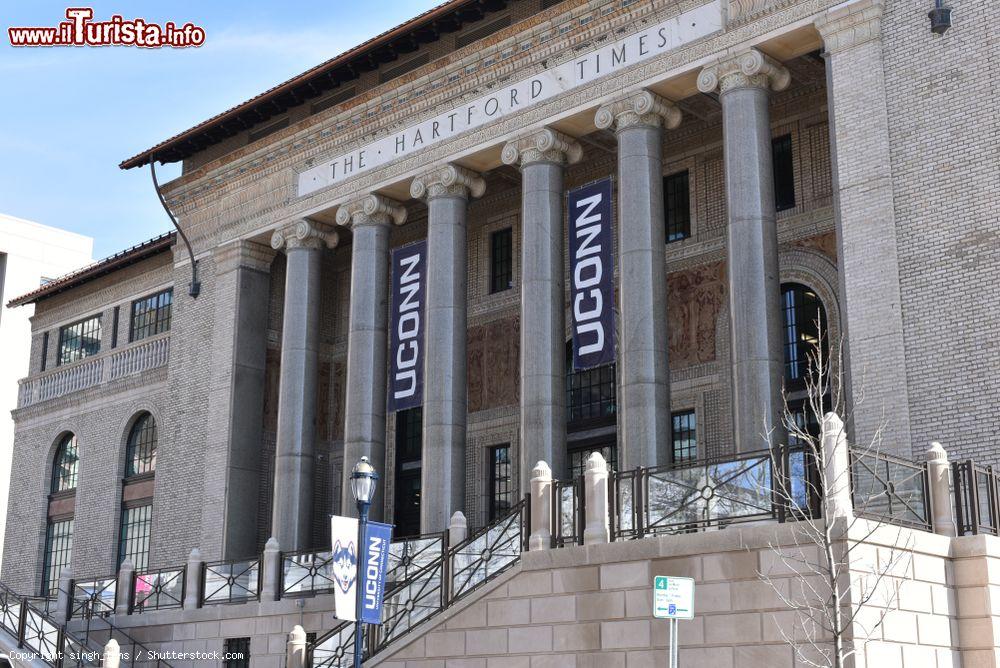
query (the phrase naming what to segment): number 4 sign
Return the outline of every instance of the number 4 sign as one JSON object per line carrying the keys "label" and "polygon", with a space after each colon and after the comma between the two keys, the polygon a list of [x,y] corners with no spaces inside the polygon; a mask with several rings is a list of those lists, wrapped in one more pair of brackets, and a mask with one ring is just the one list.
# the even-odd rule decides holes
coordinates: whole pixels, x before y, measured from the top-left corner
{"label": "number 4 sign", "polygon": [[692,619],[694,615],[694,580],[687,577],[655,576],[653,592],[653,614],[656,618],[679,619]]}

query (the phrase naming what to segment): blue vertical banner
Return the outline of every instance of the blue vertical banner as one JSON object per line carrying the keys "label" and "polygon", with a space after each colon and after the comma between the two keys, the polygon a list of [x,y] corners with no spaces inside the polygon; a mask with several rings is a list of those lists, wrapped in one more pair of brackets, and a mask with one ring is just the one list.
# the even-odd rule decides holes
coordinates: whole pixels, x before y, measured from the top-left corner
{"label": "blue vertical banner", "polygon": [[389,550],[391,541],[392,525],[370,521],[367,525],[362,552],[361,573],[362,598],[361,621],[370,624],[380,624],[388,564]]}
{"label": "blue vertical banner", "polygon": [[422,405],[424,362],[424,327],[426,292],[426,241],[422,240],[392,250],[391,269],[390,362],[387,407],[390,413]]}
{"label": "blue vertical banner", "polygon": [[608,177],[568,192],[570,275],[572,321],[573,370],[583,370],[615,362],[614,274],[612,234],[612,178]]}

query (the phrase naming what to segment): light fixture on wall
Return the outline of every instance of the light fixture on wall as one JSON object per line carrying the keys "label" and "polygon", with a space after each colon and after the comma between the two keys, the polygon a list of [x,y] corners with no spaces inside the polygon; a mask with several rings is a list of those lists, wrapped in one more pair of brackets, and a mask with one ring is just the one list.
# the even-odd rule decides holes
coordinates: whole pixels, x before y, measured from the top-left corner
{"label": "light fixture on wall", "polygon": [[945,7],[942,0],[935,0],[935,8],[930,11],[928,15],[931,21],[931,29],[934,34],[944,34],[951,26],[951,8]]}

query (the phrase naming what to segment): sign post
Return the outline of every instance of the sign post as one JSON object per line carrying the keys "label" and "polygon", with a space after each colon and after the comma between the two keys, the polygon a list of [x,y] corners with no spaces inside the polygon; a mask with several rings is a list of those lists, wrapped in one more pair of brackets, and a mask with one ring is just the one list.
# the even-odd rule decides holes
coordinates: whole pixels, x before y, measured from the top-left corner
{"label": "sign post", "polygon": [[669,658],[669,668],[678,668],[678,620],[682,619],[689,620],[694,618],[694,579],[685,577],[654,576],[653,591],[653,617],[670,619]]}

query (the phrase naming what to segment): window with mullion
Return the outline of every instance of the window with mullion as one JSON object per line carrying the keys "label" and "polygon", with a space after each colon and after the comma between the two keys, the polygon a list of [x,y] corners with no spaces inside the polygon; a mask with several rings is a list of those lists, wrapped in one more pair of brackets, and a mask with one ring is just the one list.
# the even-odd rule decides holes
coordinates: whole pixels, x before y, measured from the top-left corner
{"label": "window with mullion", "polygon": [[821,301],[814,291],[802,284],[791,283],[782,285],[781,290],[784,329],[783,338],[785,354],[785,382],[789,389],[800,389],[805,388],[807,377],[814,365],[814,353],[822,335],[821,352],[824,362],[828,364],[827,328],[826,313]]}
{"label": "window with mullion", "polygon": [[136,571],[143,571],[148,565],[149,544],[151,531],[151,521],[152,503],[151,499],[141,502],[142,505],[128,506],[123,507],[121,516],[118,558],[118,567],[127,558],[131,561]]}
{"label": "window with mullion", "polygon": [[47,526],[45,548],[43,558],[43,574],[41,592],[42,596],[53,597],[58,594],[59,578],[62,571],[70,566],[72,554],[72,543],[74,522],[73,518],[56,521],[50,521]]}
{"label": "window with mullion", "polygon": [[696,414],[693,410],[672,413],[672,461],[676,463],[697,459],[696,422]]}
{"label": "window with mullion", "polygon": [[586,462],[590,455],[595,452],[599,452],[605,460],[610,471],[617,470],[617,448],[613,444],[593,447],[573,449],[569,451],[569,470],[571,479],[575,479],[585,474],[586,468]]}
{"label": "window with mullion", "polygon": [[59,331],[57,365],[69,364],[96,354],[100,351],[101,335],[101,323],[100,314],[68,325],[62,326]]}
{"label": "window with mullion", "polygon": [[156,464],[157,436],[156,422],[152,415],[145,413],[136,420],[130,432],[127,444],[125,478],[154,472]]}
{"label": "window with mullion", "polygon": [[77,487],[79,458],[76,438],[74,434],[67,434],[63,438],[56,450],[51,477],[50,492],[55,493],[72,490]]}
{"label": "window with mullion", "polygon": [[512,287],[513,274],[512,259],[512,228],[505,228],[491,233],[491,252],[490,261],[491,271],[490,292],[495,293],[507,290]]}
{"label": "window with mullion", "polygon": [[663,184],[664,209],[666,226],[666,239],[667,243],[684,239],[691,235],[690,224],[689,171],[684,171],[664,177]]}
{"label": "window with mullion", "polygon": [[130,341],[135,341],[170,330],[173,288],[169,288],[160,292],[134,301],[132,305],[130,328]]}
{"label": "window with mullion", "polygon": [[505,516],[512,506],[513,496],[510,455],[510,444],[490,447],[490,476],[489,487],[490,491],[489,520],[493,522]]}
{"label": "window with mullion", "polygon": [[228,638],[224,640],[224,649],[223,668],[249,668],[250,664],[250,643],[251,639],[247,637],[239,638]]}

